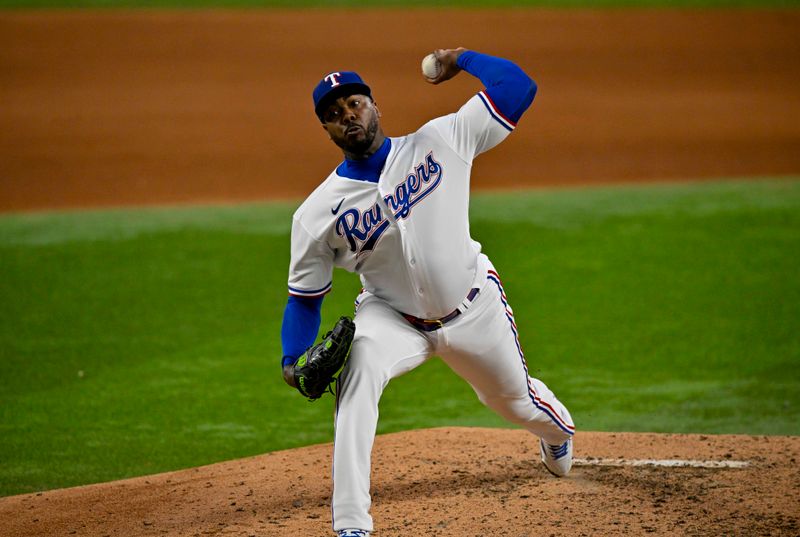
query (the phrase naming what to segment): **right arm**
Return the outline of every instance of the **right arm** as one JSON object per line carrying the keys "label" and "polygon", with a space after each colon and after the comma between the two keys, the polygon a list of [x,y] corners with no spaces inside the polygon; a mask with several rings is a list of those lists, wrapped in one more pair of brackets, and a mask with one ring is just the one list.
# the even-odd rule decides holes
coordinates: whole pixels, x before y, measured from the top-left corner
{"label": "right arm", "polygon": [[426,78],[431,84],[438,84],[452,78],[462,70],[466,71],[480,80],[485,87],[485,91],[500,113],[514,125],[518,122],[522,115],[529,107],[533,101],[537,90],[537,85],[521,68],[514,63],[506,59],[495,57],[459,47],[455,49],[437,49],[434,54],[442,67],[439,76],[433,79]]}
{"label": "right arm", "polygon": [[508,60],[464,49],[438,49],[433,52],[443,68],[435,79],[425,78],[430,84],[438,84],[450,79],[463,70],[479,79],[484,84],[484,89],[462,106],[457,113],[434,120],[441,135],[465,161],[471,162],[473,158],[502,142],[516,126],[517,122],[533,101],[537,88],[535,82],[516,64]]}

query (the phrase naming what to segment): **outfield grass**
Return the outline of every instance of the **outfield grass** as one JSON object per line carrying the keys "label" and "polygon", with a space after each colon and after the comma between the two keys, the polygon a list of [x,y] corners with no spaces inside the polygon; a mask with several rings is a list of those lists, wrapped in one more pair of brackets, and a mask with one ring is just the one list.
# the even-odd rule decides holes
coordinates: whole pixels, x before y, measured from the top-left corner
{"label": "outfield grass", "polygon": [[[227,207],[146,209],[0,216],[0,495],[4,495],[151,473],[332,440],[332,398],[309,404],[282,383],[279,372],[279,328],[285,296],[291,204],[270,204]],[[471,228],[499,269],[515,312],[532,372],[550,384],[571,409],[580,429],[725,433],[800,434],[800,179],[567,190],[473,196]],[[470,389],[436,359],[390,385],[382,402],[379,432],[445,425],[506,426],[477,403]],[[324,309],[324,326],[350,310],[360,283],[354,276],[338,271]]]}

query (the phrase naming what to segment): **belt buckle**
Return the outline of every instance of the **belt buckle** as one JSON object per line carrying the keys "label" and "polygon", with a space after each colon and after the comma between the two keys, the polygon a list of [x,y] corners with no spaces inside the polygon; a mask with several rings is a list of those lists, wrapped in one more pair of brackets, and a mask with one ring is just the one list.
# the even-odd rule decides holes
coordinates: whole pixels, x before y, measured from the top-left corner
{"label": "belt buckle", "polygon": [[438,328],[443,328],[443,323],[441,319],[424,319],[423,322],[427,324],[431,324],[436,325],[437,330]]}

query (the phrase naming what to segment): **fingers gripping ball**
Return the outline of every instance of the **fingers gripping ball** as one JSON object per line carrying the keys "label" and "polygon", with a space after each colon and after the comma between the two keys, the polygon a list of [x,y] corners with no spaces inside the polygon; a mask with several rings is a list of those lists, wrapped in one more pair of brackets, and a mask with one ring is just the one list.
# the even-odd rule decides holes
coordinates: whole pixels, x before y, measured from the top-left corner
{"label": "fingers gripping ball", "polygon": [[424,57],[421,64],[422,72],[424,76],[430,79],[434,79],[439,76],[441,70],[441,66],[440,62],[436,59],[435,55],[431,53]]}
{"label": "fingers gripping ball", "polygon": [[355,331],[355,323],[349,318],[343,315],[336,323],[331,331],[327,333],[319,343],[311,347],[300,357],[295,365],[294,372],[295,385],[300,393],[310,400],[317,400],[327,391],[332,391],[330,387],[341,371],[345,364],[349,355]]}

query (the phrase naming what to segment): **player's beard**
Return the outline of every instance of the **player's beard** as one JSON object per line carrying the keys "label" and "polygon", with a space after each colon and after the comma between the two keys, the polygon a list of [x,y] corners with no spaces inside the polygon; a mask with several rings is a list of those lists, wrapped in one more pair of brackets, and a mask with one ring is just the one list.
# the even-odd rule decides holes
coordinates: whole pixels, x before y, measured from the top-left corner
{"label": "player's beard", "polygon": [[376,114],[366,126],[364,130],[364,137],[361,139],[357,139],[350,142],[345,138],[341,140],[341,144],[337,139],[337,145],[347,152],[356,155],[363,155],[371,148],[379,128],[379,120]]}

